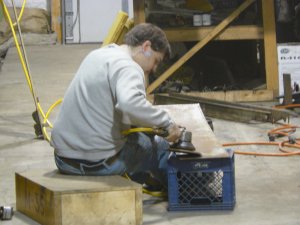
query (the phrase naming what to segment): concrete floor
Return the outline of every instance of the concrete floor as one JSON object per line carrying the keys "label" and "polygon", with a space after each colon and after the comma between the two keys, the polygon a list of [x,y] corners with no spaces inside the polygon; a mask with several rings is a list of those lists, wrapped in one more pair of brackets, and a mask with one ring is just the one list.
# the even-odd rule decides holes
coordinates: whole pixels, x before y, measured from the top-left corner
{"label": "concrete floor", "polygon": [[[300,156],[282,157],[261,157],[236,155],[235,171],[236,193],[237,202],[234,211],[211,211],[167,212],[167,202],[147,195],[144,196],[144,224],[177,225],[228,224],[290,225],[300,224]],[[11,48],[6,57],[0,75],[0,199],[0,205],[16,206],[14,176],[15,172],[20,172],[30,169],[39,169],[46,168],[50,170],[56,169],[53,159],[53,150],[46,141],[35,139],[31,114],[35,108],[15,48]],[[43,109],[47,110],[54,101],[63,96],[65,90],[84,56],[92,49],[96,48],[96,45],[69,45],[65,46],[55,45],[53,46],[27,46],[27,52],[33,81]],[[223,143],[242,141],[268,141],[267,131],[280,125],[265,123],[257,123],[245,124],[213,119],[216,137]],[[1,224],[9,225],[38,224],[20,212],[16,212],[11,221],[1,221]],[[239,147],[245,151],[268,151],[278,152],[277,147],[255,146]],[[300,118],[291,118],[291,124],[300,124]],[[54,120],[56,111],[55,109],[50,119]],[[296,134],[299,138],[299,130]]]}

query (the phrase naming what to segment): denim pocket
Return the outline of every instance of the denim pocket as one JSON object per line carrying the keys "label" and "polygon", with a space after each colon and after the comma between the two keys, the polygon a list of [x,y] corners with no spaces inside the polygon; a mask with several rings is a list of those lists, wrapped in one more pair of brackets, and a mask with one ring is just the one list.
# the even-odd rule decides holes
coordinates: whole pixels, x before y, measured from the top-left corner
{"label": "denim pocket", "polygon": [[113,175],[122,175],[125,173],[126,169],[124,162],[121,160],[117,159],[116,161],[111,164],[107,164],[105,160],[99,162],[94,164],[90,164],[80,163],[80,169],[82,174],[85,175],[98,175],[102,176]]}
{"label": "denim pocket", "polygon": [[[80,163],[80,169],[82,174],[85,175],[97,175],[103,173],[107,173],[107,167],[103,160],[100,162],[94,164],[90,164]],[[107,174],[102,174],[105,175]]]}

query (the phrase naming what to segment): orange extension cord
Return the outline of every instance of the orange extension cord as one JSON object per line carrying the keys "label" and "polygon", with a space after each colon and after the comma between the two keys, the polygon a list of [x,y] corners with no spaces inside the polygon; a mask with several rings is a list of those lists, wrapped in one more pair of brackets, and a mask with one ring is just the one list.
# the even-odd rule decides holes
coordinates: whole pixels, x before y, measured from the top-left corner
{"label": "orange extension cord", "polygon": [[[282,153],[276,153],[256,152],[247,152],[243,151],[235,150],[235,154],[249,155],[260,156],[289,156],[300,155],[300,150],[298,151],[291,151],[286,148],[293,148],[300,149],[300,142],[299,144],[300,139],[298,138],[294,139],[294,143],[289,143],[289,141],[275,142],[246,142],[226,143],[222,145],[225,147],[229,146],[248,145],[274,145],[278,146],[278,147],[281,152]],[[269,137],[271,135],[288,136],[292,133],[296,131],[296,128],[300,128],[300,126],[296,126],[286,124],[282,126],[281,127],[270,130],[268,133]]]}

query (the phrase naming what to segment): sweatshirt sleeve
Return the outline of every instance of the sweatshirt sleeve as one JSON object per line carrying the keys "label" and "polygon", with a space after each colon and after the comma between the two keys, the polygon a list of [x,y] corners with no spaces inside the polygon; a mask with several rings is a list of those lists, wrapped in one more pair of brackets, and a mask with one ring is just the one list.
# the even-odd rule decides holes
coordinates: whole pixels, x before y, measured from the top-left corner
{"label": "sweatshirt sleeve", "polygon": [[136,67],[126,67],[118,71],[117,79],[115,79],[115,87],[116,109],[122,113],[122,123],[136,126],[155,127],[165,127],[169,126],[172,122],[172,120],[167,112],[163,110],[153,106],[146,98],[144,75],[141,69],[137,69]]}

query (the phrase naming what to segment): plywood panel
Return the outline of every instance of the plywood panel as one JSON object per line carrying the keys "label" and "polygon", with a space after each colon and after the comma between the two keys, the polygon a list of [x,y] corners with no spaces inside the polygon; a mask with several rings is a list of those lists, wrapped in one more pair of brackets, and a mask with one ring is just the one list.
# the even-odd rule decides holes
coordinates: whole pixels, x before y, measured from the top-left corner
{"label": "plywood panel", "polygon": [[200,108],[199,104],[177,104],[173,105],[157,105],[155,106],[166,110],[175,121],[179,125],[185,127],[187,131],[192,131],[192,142],[195,147],[197,152],[204,158],[217,157],[228,157],[228,154],[219,142],[208,124],[204,115],[201,108]]}

